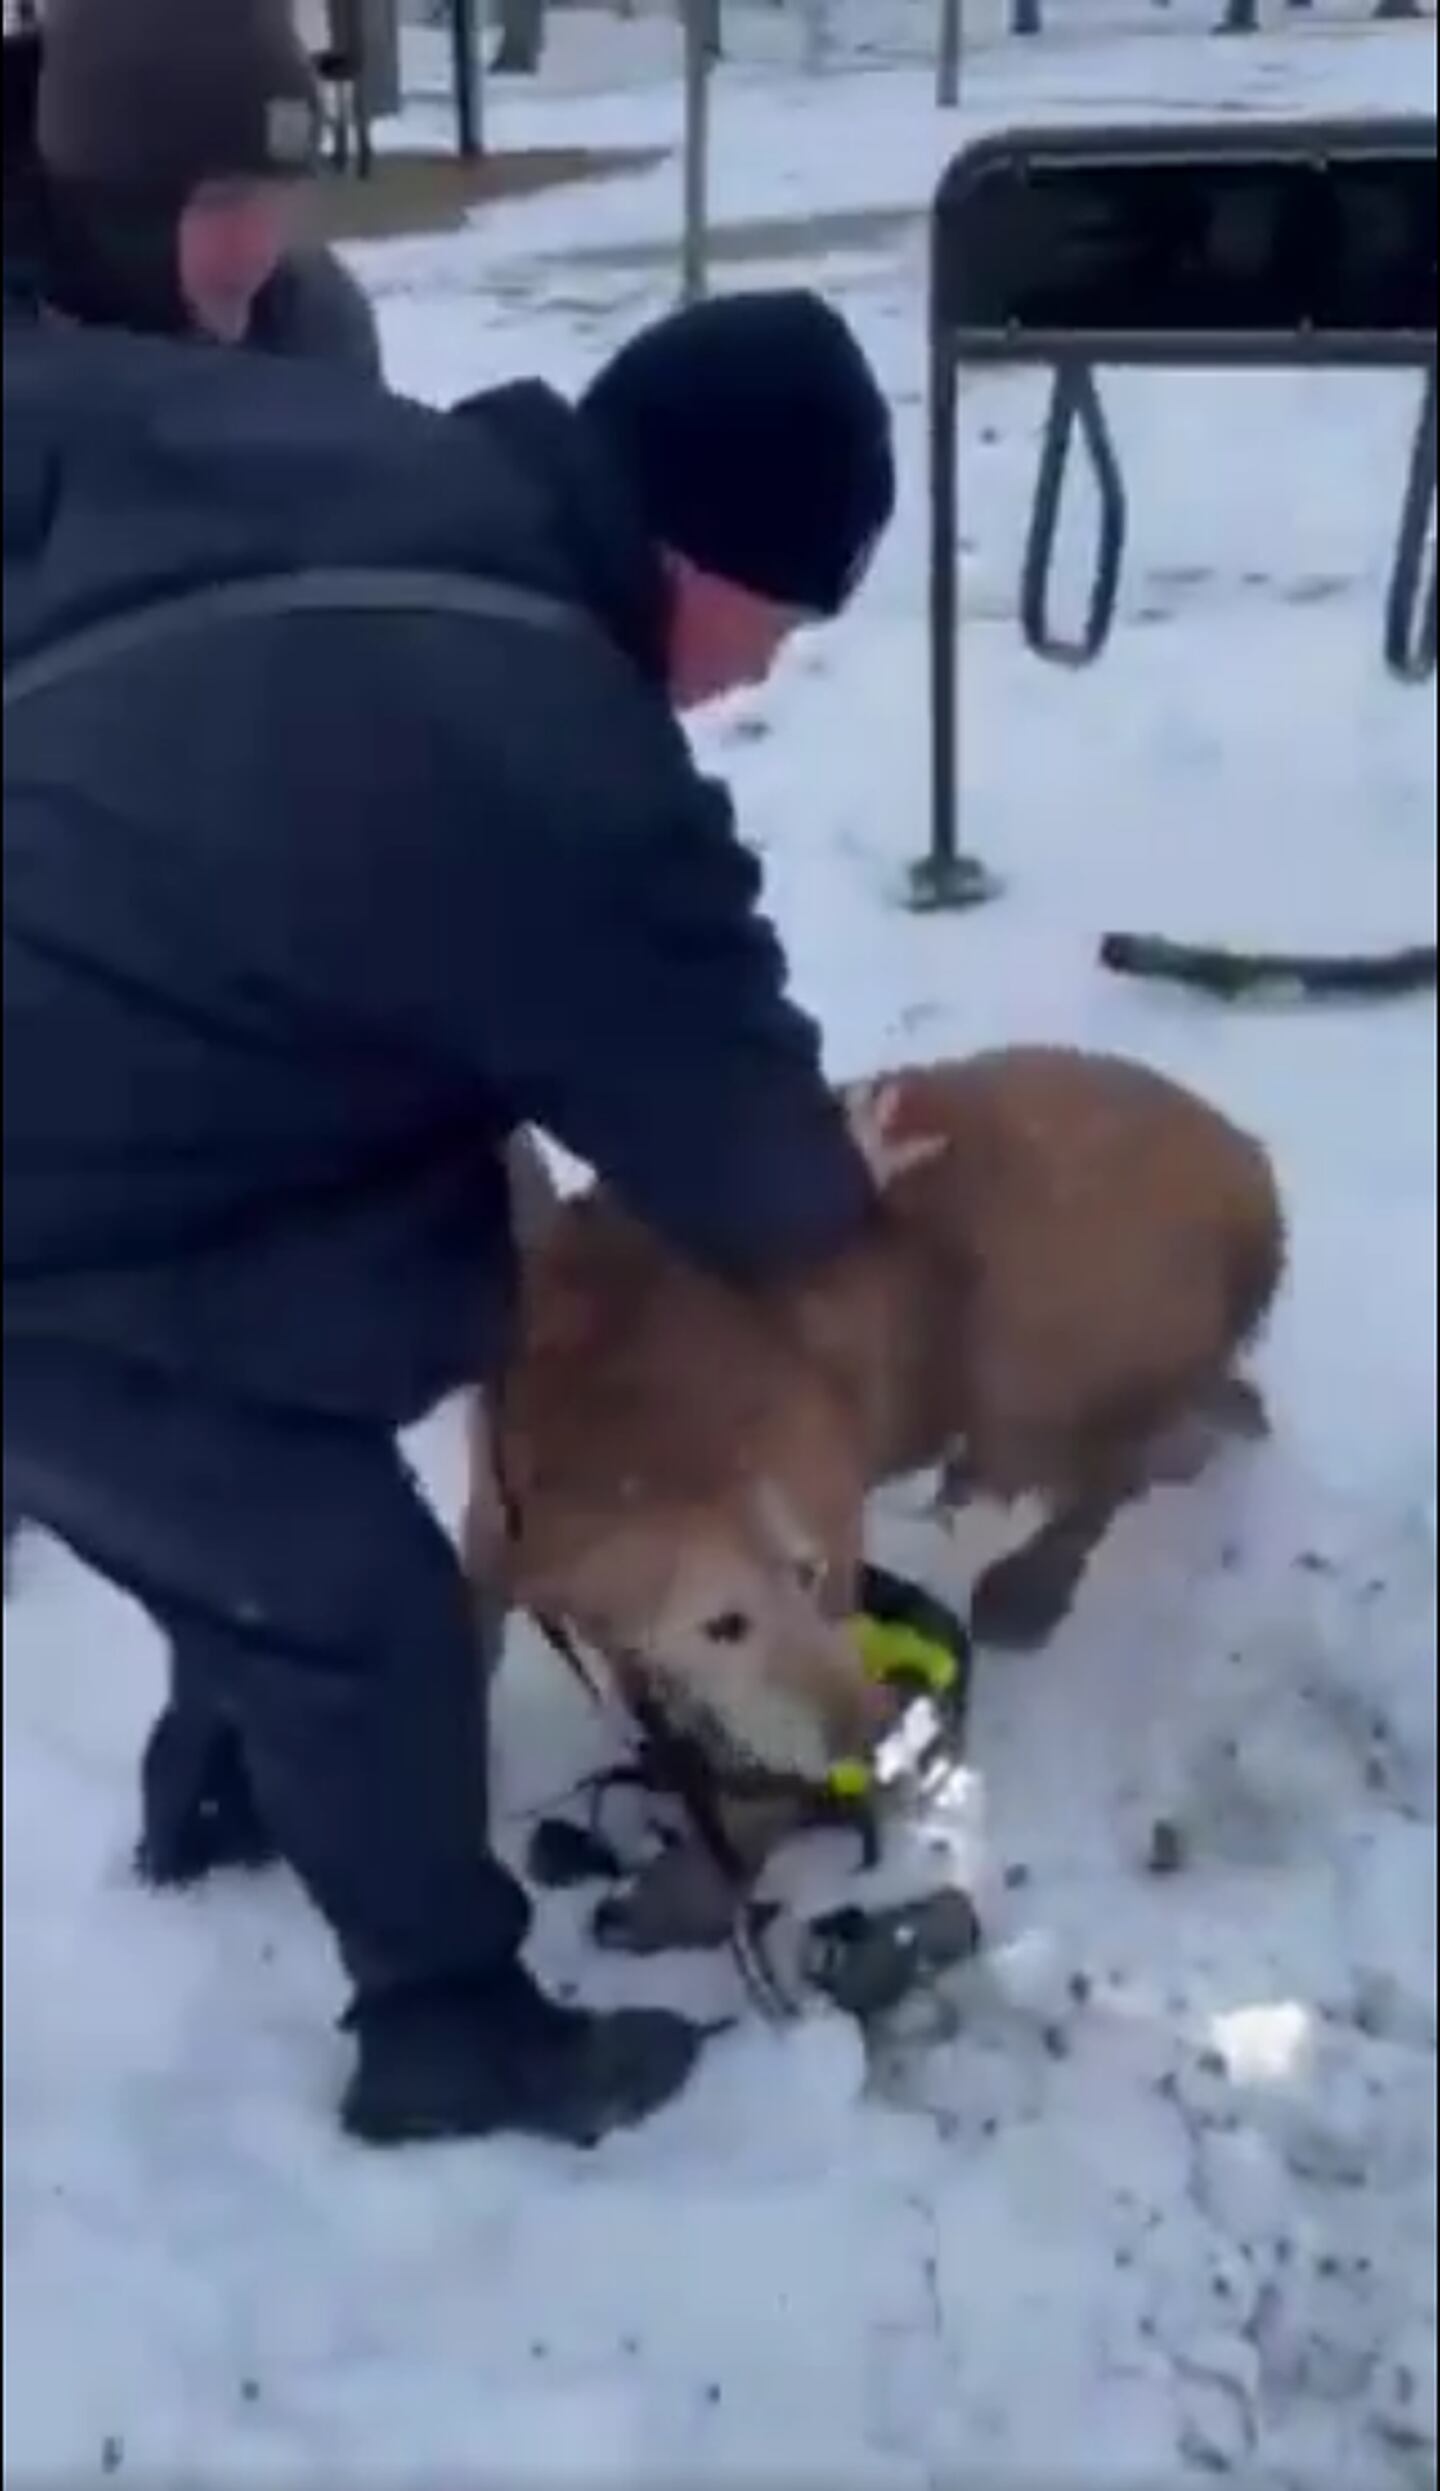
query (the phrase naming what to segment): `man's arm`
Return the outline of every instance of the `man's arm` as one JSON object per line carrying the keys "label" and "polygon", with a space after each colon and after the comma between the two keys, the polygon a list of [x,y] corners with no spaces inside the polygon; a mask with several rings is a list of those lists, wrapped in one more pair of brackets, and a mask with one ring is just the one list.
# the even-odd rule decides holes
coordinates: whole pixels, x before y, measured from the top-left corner
{"label": "man's arm", "polygon": [[742,1279],[844,1250],[873,1213],[877,1201],[865,1159],[822,1072],[817,1030],[788,998],[782,949],[759,907],[760,869],[737,838],[725,794],[700,778],[663,700],[597,633],[435,622],[356,622],[327,632],[328,664],[314,668],[314,627],[297,623],[294,658],[277,640],[266,671],[266,738],[290,756],[285,835],[265,838],[274,978],[316,1012],[391,1069],[414,1064],[418,1097],[458,1135],[468,1122],[538,1125],[597,1172],[639,1216],[693,1258]]}
{"label": "man's arm", "polygon": [[720,789],[681,779],[663,817],[606,847],[600,819],[587,857],[570,854],[536,922],[522,927],[517,911],[494,1017],[493,1059],[516,1110],[596,1169],[635,1213],[697,1259],[743,1279],[839,1250],[852,1241],[875,1204],[869,1172],[822,1072],[818,1031],[787,997],[784,955],[759,907],[760,871],[735,834],[728,803]]}
{"label": "man's arm", "polygon": [[725,794],[699,777],[664,700],[597,634],[434,623],[405,632],[365,625],[368,665],[328,675],[301,703],[298,669],[276,660],[271,703],[296,703],[294,750],[310,795],[296,797],[308,834],[282,849],[290,891],[271,918],[290,927],[289,958],[309,988],[444,1085],[457,1123],[471,1112],[544,1128],[685,1253],[740,1279],[844,1249],[876,1207],[869,1170],[821,1068],[818,1031],[787,997],[785,957],[759,905],[760,869],[737,837]]}

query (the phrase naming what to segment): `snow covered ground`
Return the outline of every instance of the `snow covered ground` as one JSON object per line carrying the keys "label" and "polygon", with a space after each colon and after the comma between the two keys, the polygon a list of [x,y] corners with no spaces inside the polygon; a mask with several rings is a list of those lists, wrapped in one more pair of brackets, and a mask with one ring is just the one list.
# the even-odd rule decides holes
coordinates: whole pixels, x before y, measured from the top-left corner
{"label": "snow covered ground", "polygon": [[[1414,395],[1399,379],[1137,380],[1108,389],[1136,500],[1125,615],[1107,664],[1078,679],[1039,668],[1017,645],[1014,584],[1041,394],[1022,376],[970,385],[964,409],[966,833],[1009,882],[1003,904],[965,920],[915,920],[894,899],[925,823],[920,209],[958,128],[1044,111],[1365,109],[1434,103],[1434,30],[1301,27],[1245,45],[1154,32],[981,52],[960,124],[935,116],[922,69],[721,82],[717,182],[724,222],[795,219],[738,277],[816,276],[851,309],[896,395],[905,461],[905,510],[859,613],[702,731],[762,851],[802,993],[824,1019],[836,1072],[1013,1037],[1055,1036],[1133,1050],[1185,1076],[1265,1134],[1290,1203],[1294,1270],[1260,1364],[1278,1422],[1274,1445],[1125,1522],[1052,1650],[984,1670],[969,1777],[936,1821],[989,1919],[994,1953],[956,1994],[958,2032],[865,2070],[850,2029],[819,2018],[783,2041],[750,2025],[716,2047],[691,2096],[649,2129],[588,2160],[509,2146],[367,2158],[333,2132],[339,1991],[324,1941],[282,1874],[159,1902],[128,1883],[135,1755],[159,1682],[144,1621],[51,1546],[30,1545],[6,1619],[4,1933],[6,2480],[436,2483],[1154,2483],[1194,2469],[1257,2484],[1415,2486],[1435,2481],[1436,1070],[1434,1008],[1228,1010],[1105,979],[1092,946],[1112,923],[1273,942],[1423,940],[1435,922],[1436,708],[1380,670],[1379,603]],[[437,399],[526,368],[568,383],[668,291],[676,177],[670,169],[493,212],[469,235],[367,250],[397,380]],[[502,1689],[499,1772],[506,1843],[593,1753],[595,1730],[534,1640],[517,1632]],[[640,77],[590,92],[563,57],[538,95],[495,103],[497,138],[669,134],[674,89]],[[539,1953],[590,1991],[735,2002],[726,1965],[619,1967],[588,1958],[574,1910],[547,1906]],[[877,1548],[959,1593],[974,1557],[899,1501],[877,1521]],[[1185,1818],[1191,1864],[1163,1882],[1142,1873],[1144,1827],[1160,1808]],[[854,207],[892,211],[826,258],[803,220]],[[456,1492],[455,1430],[442,1418],[420,1448],[442,1502]]]}

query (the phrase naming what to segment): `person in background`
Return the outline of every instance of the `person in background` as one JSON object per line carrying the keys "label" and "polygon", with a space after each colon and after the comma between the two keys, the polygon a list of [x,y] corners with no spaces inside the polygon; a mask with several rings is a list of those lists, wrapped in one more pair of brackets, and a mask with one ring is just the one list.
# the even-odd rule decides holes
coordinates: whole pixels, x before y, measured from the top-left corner
{"label": "person in background", "polygon": [[[658,322],[624,347],[575,406],[529,381],[440,414],[318,366],[43,320],[10,332],[4,362],[4,1462],[18,1504],[146,1607],[210,1717],[230,1724],[265,1825],[332,1930],[351,1986],[345,2128],[372,2143],[514,2131],[586,2144],[668,2102],[694,2068],[704,2032],[664,2010],[593,2012],[549,1998],[524,1962],[529,1900],[487,1843],[486,1682],[504,1618],[501,1586],[482,1622],[453,1545],[410,1480],[396,1438],[447,1393],[503,1375],[517,1281],[506,1147],[519,1127],[547,1132],[678,1250],[740,1284],[850,1249],[876,1215],[886,1137],[858,1147],[760,902],[762,878],[721,788],[698,773],[678,712],[767,675],[790,636],[846,608],[894,507],[890,414],[863,352],[837,313],[802,291],[728,296]],[[236,585],[260,580],[269,600],[234,611]]]}
{"label": "person in background", "polygon": [[318,165],[322,125],[319,85],[284,0],[48,0],[41,28],[7,35],[4,47],[4,283],[7,315],[48,310],[85,322],[249,344],[280,355],[324,358],[378,381],[381,367],[376,322],[365,294],[331,251],[304,243],[305,184]]}

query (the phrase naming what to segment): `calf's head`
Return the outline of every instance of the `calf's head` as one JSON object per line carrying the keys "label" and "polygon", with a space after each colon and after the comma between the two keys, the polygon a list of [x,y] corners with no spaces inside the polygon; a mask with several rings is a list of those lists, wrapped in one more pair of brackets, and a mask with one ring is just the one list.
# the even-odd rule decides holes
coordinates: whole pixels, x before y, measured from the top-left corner
{"label": "calf's head", "polygon": [[865,1491],[863,1425],[849,1397],[763,1303],[692,1268],[600,1194],[565,1209],[527,1265],[521,1340],[497,1403],[499,1464],[508,1490],[512,1597],[597,1649],[617,1675],[638,1674],[677,1721],[682,1717],[716,1748],[776,1770],[822,1779],[831,1762],[871,1746],[879,1705],[850,1627]]}
{"label": "calf's head", "polygon": [[551,1526],[522,1527],[515,1546],[514,1594],[537,1614],[561,1621],[605,1658],[622,1684],[638,1681],[677,1725],[692,1733],[717,1759],[821,1782],[833,1763],[870,1752],[893,1718],[893,1700],[866,1678],[852,1621],[854,1552],[840,1552],[779,1483],[766,1480],[701,1501],[635,1493],[608,1511],[568,1512]]}

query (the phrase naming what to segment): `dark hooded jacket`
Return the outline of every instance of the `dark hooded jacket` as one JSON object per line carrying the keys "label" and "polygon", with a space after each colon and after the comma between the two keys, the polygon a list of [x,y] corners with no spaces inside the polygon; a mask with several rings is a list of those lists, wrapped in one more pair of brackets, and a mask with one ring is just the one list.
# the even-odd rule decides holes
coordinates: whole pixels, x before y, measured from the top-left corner
{"label": "dark hooded jacket", "polygon": [[[96,269],[92,244],[80,253],[62,198],[47,181],[36,148],[36,110],[44,36],[27,31],[5,36],[3,51],[4,292],[7,321],[48,309],[73,310],[88,321],[96,316],[98,299],[104,298],[107,318],[124,319],[127,291],[124,268]],[[377,328],[368,297],[332,251],[319,247],[292,251],[256,298],[248,344],[265,352],[330,361],[378,381],[382,370]],[[131,308],[131,324],[146,329],[160,324]]]}
{"label": "dark hooded jacket", "polygon": [[698,776],[663,689],[664,574],[584,420],[537,384],[441,416],[317,367],[219,348],[27,320],[8,324],[4,370],[5,668],[93,622],[211,582],[340,565],[500,579],[569,602],[573,630],[436,613],[290,614],[197,627],[56,687],[8,716],[4,742],[4,1294],[6,1331],[93,1341],[187,1378],[196,1389],[400,1423],[502,1357],[512,1282],[502,1142],[521,1121],[546,1128],[686,1252],[740,1279],[846,1245],[873,1207],[869,1181],[820,1073],[816,1032],[784,996],[784,965],[723,793]]}

